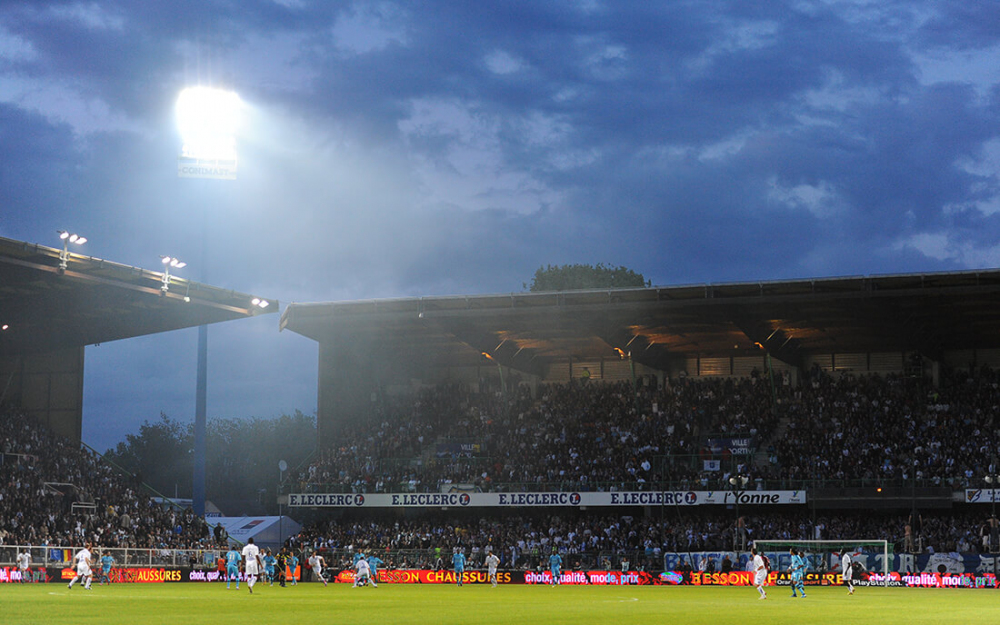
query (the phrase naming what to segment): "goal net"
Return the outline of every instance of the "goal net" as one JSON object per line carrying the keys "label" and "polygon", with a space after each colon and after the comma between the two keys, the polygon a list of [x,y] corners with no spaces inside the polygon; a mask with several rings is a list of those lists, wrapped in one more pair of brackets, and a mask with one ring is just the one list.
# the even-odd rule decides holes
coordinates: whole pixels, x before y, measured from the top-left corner
{"label": "goal net", "polygon": [[886,540],[756,540],[752,542],[761,553],[765,553],[771,561],[772,570],[779,572],[787,571],[792,560],[788,550],[793,547],[802,552],[806,565],[806,573],[841,572],[841,556],[846,552],[850,555],[853,562],[861,564],[865,571],[878,576],[872,585],[889,585],[889,574],[892,566],[893,552],[893,544]]}

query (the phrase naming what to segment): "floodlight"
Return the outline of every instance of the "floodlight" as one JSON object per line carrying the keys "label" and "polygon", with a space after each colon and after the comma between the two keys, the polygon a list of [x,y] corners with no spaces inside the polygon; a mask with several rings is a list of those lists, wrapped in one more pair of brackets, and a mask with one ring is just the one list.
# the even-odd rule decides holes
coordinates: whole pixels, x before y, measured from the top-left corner
{"label": "floodlight", "polygon": [[176,109],[178,127],[183,140],[182,157],[209,160],[236,160],[235,136],[240,120],[241,100],[235,92],[201,86],[184,89],[178,98]]}
{"label": "floodlight", "polygon": [[161,291],[161,295],[165,294],[169,289],[170,281],[170,268],[180,269],[186,266],[186,262],[181,261],[175,257],[161,255],[161,263],[165,266],[163,275],[161,280],[162,284],[160,289]]}
{"label": "floodlight", "polygon": [[266,300],[260,298],[254,297],[251,301],[252,305],[263,309],[269,306],[270,302]]}
{"label": "floodlight", "polygon": [[68,248],[69,243],[81,245],[87,242],[87,238],[64,230],[58,230],[59,237],[63,242],[63,249],[60,254],[60,261],[59,268],[62,273],[68,268],[69,251]]}
{"label": "floodlight", "polygon": [[2,324],[4,325],[0,326],[0,330],[6,331],[9,327],[9,325],[7,324]]}

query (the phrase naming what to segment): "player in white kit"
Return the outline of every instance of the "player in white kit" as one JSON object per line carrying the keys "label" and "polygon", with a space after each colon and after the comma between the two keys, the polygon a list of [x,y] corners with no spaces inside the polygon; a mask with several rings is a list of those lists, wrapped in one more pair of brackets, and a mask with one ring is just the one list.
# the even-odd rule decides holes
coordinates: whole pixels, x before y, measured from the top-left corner
{"label": "player in white kit", "polygon": [[86,543],[84,547],[74,556],[74,560],[76,569],[76,575],[67,586],[71,588],[80,578],[84,578],[84,589],[91,590],[92,571],[90,567],[92,555],[90,549],[92,544]]}
{"label": "player in white kit", "polygon": [[854,594],[852,558],[849,553],[844,552],[841,560],[842,570],[842,576],[845,583],[848,586],[850,595]]}
{"label": "player in white kit", "polygon": [[368,582],[370,578],[370,568],[367,561],[363,557],[355,563],[356,572],[353,587],[358,587],[360,584]]}
{"label": "player in white kit", "polygon": [[324,558],[316,553],[313,553],[309,558],[308,562],[316,578],[323,582],[324,586],[328,586],[327,580],[323,577],[322,572],[325,565],[325,561]]}
{"label": "player in white kit", "polygon": [[21,583],[28,583],[30,581],[30,570],[31,558],[27,548],[18,554],[16,559]]}
{"label": "player in white kit", "polygon": [[758,553],[756,546],[751,549],[752,558],[751,565],[751,571],[753,575],[753,582],[760,595],[759,599],[766,599],[766,593],[764,590],[764,584],[767,578],[767,569],[762,555]]}
{"label": "player in white kit", "polygon": [[246,575],[249,592],[253,594],[253,588],[260,573],[260,563],[259,548],[254,544],[254,540],[251,536],[242,550],[242,555],[244,563],[244,571]]}
{"label": "player in white kit", "polygon": [[492,551],[486,558],[486,562],[488,569],[488,578],[491,582],[493,587],[497,587],[497,570],[500,560]]}

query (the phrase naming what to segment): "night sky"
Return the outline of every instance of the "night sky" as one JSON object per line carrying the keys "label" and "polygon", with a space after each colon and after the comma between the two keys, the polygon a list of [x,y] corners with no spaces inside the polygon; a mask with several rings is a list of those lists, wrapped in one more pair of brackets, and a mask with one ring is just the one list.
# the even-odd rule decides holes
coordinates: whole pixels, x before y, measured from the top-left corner
{"label": "night sky", "polygon": [[[972,269],[1000,266],[1000,2],[984,1],[704,2],[549,1],[329,2],[315,0],[20,2],[0,1],[0,236],[58,247],[59,228],[88,236],[81,253],[157,271],[161,253],[190,263],[176,275],[227,288],[297,302],[521,291],[539,265],[575,263],[626,264],[658,285]],[[103,450],[162,412],[185,423],[194,419],[195,329],[87,348],[83,440]],[[210,328],[208,417],[271,416],[316,408],[316,344],[279,328],[276,314]],[[234,88],[245,102],[237,181],[178,179],[174,105],[181,88],[195,84]]]}

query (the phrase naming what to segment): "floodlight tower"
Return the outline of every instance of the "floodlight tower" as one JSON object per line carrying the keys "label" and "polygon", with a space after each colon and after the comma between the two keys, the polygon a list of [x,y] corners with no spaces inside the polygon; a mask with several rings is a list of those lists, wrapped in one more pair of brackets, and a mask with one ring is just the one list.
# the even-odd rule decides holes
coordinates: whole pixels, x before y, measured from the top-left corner
{"label": "floodlight tower", "polygon": [[[240,119],[241,100],[235,92],[201,86],[184,89],[180,94],[176,104],[177,125],[183,140],[178,162],[178,176],[182,178],[200,178],[236,180],[236,134]],[[198,332],[196,407],[194,435],[194,459],[192,503],[194,513],[204,518],[205,510],[206,439],[207,372],[207,325],[201,325]],[[202,246],[202,279],[207,282],[207,211],[204,211]]]}
{"label": "floodlight tower", "polygon": [[240,120],[241,100],[235,92],[199,86],[185,89],[178,98],[176,109],[178,126],[183,140],[178,166],[179,177],[208,178],[235,180],[237,163],[236,134]]}

